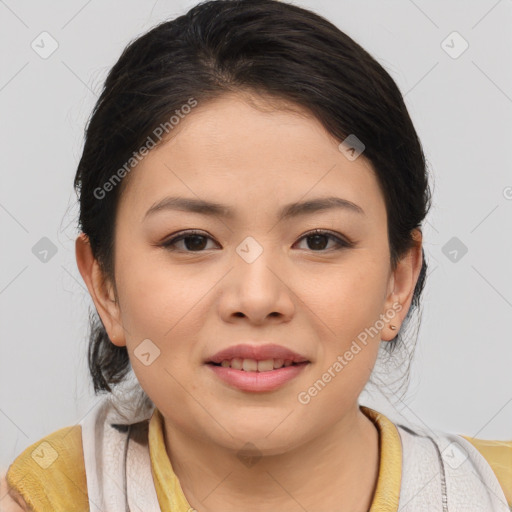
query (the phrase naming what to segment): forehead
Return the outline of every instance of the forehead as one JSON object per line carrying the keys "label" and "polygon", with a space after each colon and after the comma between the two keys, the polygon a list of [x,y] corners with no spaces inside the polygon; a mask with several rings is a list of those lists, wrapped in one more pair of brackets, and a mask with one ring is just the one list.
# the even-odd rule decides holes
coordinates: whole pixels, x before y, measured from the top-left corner
{"label": "forehead", "polygon": [[272,208],[277,203],[287,203],[304,198],[336,194],[361,205],[366,210],[381,214],[384,203],[373,168],[362,155],[352,162],[339,149],[339,142],[327,132],[321,123],[307,111],[289,103],[276,104],[275,99],[270,103],[261,98],[225,95],[218,99],[196,106],[192,112],[183,117],[171,133],[171,137],[149,152],[132,171],[121,199],[121,204],[142,216],[154,203],[167,195],[209,199],[225,204],[238,204],[241,209]]}

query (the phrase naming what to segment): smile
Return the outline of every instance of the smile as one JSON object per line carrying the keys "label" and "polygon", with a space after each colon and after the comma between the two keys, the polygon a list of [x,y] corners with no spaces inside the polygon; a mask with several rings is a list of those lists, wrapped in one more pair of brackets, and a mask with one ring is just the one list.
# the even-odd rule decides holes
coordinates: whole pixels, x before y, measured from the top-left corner
{"label": "smile", "polygon": [[253,359],[246,359],[236,358],[232,360],[223,360],[221,364],[209,363],[207,365],[219,379],[230,386],[244,391],[255,392],[263,392],[276,390],[299,375],[310,363],[306,362],[294,363],[290,360],[272,359],[257,361]]}

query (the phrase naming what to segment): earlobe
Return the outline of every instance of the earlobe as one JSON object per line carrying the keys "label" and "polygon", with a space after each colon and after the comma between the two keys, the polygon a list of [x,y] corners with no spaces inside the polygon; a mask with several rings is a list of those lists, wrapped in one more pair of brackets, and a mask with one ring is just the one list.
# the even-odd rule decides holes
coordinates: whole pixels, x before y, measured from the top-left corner
{"label": "earlobe", "polygon": [[94,256],[87,235],[81,233],[77,238],[75,242],[75,248],[77,265],[81,275],[86,285],[100,317],[110,339],[117,346],[125,346],[124,331],[120,322],[120,312],[113,288],[112,284],[106,280],[104,274],[98,262]]}
{"label": "earlobe", "polygon": [[422,232],[417,228],[412,235],[415,243],[399,261],[390,279],[390,291],[386,301],[384,315],[388,316],[387,313],[392,310],[393,312],[393,318],[386,325],[381,336],[383,341],[390,341],[396,336],[409,310],[414,295],[414,291],[417,283],[423,262],[422,243]]}

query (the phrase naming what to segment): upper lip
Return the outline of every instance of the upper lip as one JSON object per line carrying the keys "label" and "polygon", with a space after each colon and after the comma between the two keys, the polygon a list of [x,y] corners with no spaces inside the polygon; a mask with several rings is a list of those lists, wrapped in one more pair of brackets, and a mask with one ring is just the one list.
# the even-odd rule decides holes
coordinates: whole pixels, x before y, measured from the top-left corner
{"label": "upper lip", "polygon": [[225,360],[231,360],[235,358],[246,359],[253,359],[258,361],[272,359],[277,359],[290,360],[295,363],[308,362],[307,358],[283,346],[275,344],[260,344],[256,345],[252,344],[240,344],[228,347],[216,353],[205,362],[210,363],[220,363]]}

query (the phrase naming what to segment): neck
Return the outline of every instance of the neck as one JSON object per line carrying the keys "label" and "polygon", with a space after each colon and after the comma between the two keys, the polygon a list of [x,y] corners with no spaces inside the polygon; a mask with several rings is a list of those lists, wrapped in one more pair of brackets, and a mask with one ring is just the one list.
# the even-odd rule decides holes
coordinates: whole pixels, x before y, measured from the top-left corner
{"label": "neck", "polygon": [[250,511],[262,512],[270,509],[296,511],[331,510],[357,512],[366,512],[370,509],[378,477],[379,461],[379,434],[375,425],[359,408],[357,404],[341,420],[315,438],[278,455],[260,456],[244,459],[246,464],[241,464],[240,453],[212,443],[209,439],[188,436],[164,420],[164,434],[167,453],[185,495],[191,506],[203,512],[238,512],[242,502],[245,510],[250,502]]}

